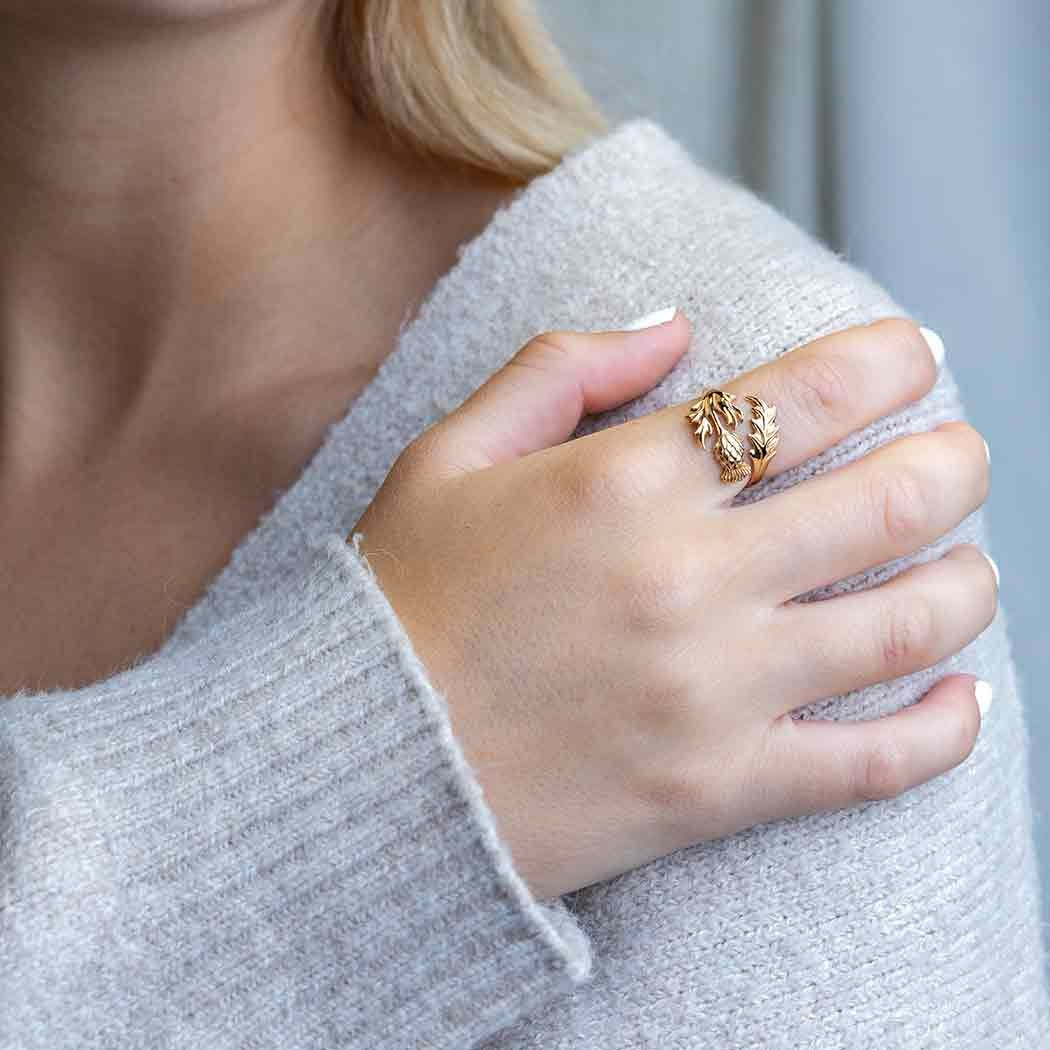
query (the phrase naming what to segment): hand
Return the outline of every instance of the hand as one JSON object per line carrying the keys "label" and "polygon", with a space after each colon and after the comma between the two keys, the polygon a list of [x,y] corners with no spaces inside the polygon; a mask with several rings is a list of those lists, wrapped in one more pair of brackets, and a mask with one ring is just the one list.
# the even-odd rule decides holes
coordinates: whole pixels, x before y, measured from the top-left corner
{"label": "hand", "polygon": [[[986,499],[988,468],[983,438],[961,421],[892,441],[857,461],[753,503],[732,505],[744,483],[722,484],[714,457],[696,444],[683,403],[569,441],[582,415],[614,408],[654,386],[689,344],[689,321],[678,312],[669,323],[635,332],[547,333],[533,339],[453,413],[424,432],[403,452],[353,532],[435,686],[446,698],[455,735],[474,770],[520,873],[537,897],[553,897],[617,875],[677,849],[767,821],[891,797],[964,761],[974,745],[980,718],[971,676],[946,676],[918,703],[884,718],[852,722],[789,717],[796,707],[934,665],[970,642],[995,616],[998,582],[987,558],[965,545],[874,588],[804,604],[791,598],[919,549],[951,529]],[[751,392],[776,405],[783,434],[767,478],[799,464],[852,432],[922,396],[935,382],[936,364],[917,326],[892,319],[819,339],[722,386],[738,396]]]}

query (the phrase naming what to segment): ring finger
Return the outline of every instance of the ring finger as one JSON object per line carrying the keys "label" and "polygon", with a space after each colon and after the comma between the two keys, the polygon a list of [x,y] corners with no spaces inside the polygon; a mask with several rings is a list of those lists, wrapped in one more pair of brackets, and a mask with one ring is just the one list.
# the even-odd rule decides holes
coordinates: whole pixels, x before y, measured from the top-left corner
{"label": "ring finger", "polygon": [[776,604],[912,552],[940,538],[981,505],[988,491],[988,464],[985,444],[979,433],[965,422],[951,421],[928,432],[900,437],[856,460],[759,501],[732,509],[733,533],[747,557],[750,575],[763,599]]}
{"label": "ring finger", "polygon": [[770,650],[785,654],[776,672],[785,689],[776,704],[776,715],[811,702],[924,669],[962,649],[988,626],[996,614],[998,589],[995,571],[982,550],[972,545],[960,545],[939,559],[910,568],[883,585],[819,601],[789,604],[775,610],[771,622]]}

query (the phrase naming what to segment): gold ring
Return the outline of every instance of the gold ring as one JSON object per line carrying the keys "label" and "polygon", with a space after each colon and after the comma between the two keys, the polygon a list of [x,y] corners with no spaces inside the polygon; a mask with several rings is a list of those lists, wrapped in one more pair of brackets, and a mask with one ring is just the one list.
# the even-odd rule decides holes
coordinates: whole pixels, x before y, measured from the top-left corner
{"label": "gold ring", "polygon": [[779,426],[776,419],[777,408],[754,395],[745,395],[745,399],[751,407],[751,430],[748,436],[749,447],[746,453],[743,444],[733,431],[743,420],[742,410],[735,404],[735,394],[713,389],[703,393],[687,412],[687,419],[694,427],[694,432],[702,448],[707,451],[707,439],[713,438],[712,451],[720,467],[720,480],[725,483],[738,483],[747,478],[745,488],[761,480],[779,445]]}

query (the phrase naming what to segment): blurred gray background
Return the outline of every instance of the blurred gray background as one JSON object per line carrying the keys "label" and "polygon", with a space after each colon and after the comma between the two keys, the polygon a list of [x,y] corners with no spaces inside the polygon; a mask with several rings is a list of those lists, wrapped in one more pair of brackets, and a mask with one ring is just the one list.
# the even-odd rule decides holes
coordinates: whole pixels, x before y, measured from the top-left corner
{"label": "blurred gray background", "polygon": [[1043,889],[1044,941],[1050,941],[1050,773],[1050,711],[1046,702],[1050,670],[1050,619],[1043,596],[1050,591],[1050,559],[1045,548],[1050,519],[1050,464],[1047,460],[1050,392],[1050,1],[1042,0],[548,0],[538,5],[578,74],[613,120],[641,114],[655,118],[705,166],[739,179],[881,282],[908,311],[942,335],[970,417],[990,443],[994,482],[987,507],[992,553],[1002,570],[1001,605],[1008,619],[1032,740],[1032,782]]}

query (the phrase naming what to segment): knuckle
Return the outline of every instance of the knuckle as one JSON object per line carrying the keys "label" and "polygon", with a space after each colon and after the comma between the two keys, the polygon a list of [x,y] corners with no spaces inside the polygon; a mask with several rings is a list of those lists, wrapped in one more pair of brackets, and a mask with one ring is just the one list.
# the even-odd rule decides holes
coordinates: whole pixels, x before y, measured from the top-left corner
{"label": "knuckle", "polygon": [[785,555],[783,523],[775,518],[771,520],[756,519],[748,533],[746,543],[740,543],[740,535],[731,521],[726,522],[730,527],[725,534],[713,527],[705,537],[714,555],[711,564],[719,565],[718,583],[723,584],[718,589],[732,594],[738,587],[753,588],[755,581],[761,582],[777,578],[783,570]]}
{"label": "knuckle", "polygon": [[697,828],[701,825],[708,830],[727,827],[731,818],[728,801],[731,794],[727,789],[725,772],[716,775],[704,770],[702,763],[667,758],[649,764],[643,774],[639,772],[635,787],[636,796],[651,822],[661,829],[661,837],[685,845],[697,841]]}
{"label": "knuckle", "polygon": [[633,560],[622,581],[621,594],[626,621],[631,628],[645,632],[657,631],[673,631],[693,622],[697,613],[698,592],[697,571],[691,552],[687,549],[673,557],[642,556]]}
{"label": "knuckle", "polygon": [[932,646],[935,633],[935,616],[931,603],[923,596],[912,596],[906,601],[897,600],[888,604],[879,636],[879,655],[882,667],[894,676],[925,665]]}
{"label": "knuckle", "polygon": [[570,505],[592,512],[609,513],[643,506],[660,478],[659,457],[658,450],[641,446],[624,445],[612,449],[604,448],[574,457],[562,476],[562,485]]}
{"label": "knuckle", "polygon": [[900,794],[910,786],[907,774],[906,754],[900,745],[888,739],[880,739],[861,753],[857,762],[852,791],[853,797],[860,802],[890,799]]}
{"label": "knuckle", "polygon": [[842,357],[826,352],[814,352],[792,359],[784,358],[788,365],[792,394],[798,405],[813,421],[824,427],[828,421],[850,423],[859,416],[857,402],[862,393],[851,380],[851,370]]}
{"label": "knuckle", "polygon": [[699,800],[705,794],[695,776],[682,769],[680,764],[658,761],[634,772],[636,792],[648,808],[660,814],[665,818],[677,818],[690,811],[699,812]]}
{"label": "knuckle", "polygon": [[658,492],[664,492],[673,485],[681,483],[681,474],[672,456],[658,443],[624,440],[617,443],[609,458],[611,472],[620,479],[621,488],[617,491],[634,501],[649,500]]}
{"label": "knuckle", "polygon": [[929,518],[928,503],[922,481],[914,468],[906,464],[882,472],[874,479],[872,503],[876,509],[876,522],[884,536],[896,547],[909,547],[916,538],[923,535]]}
{"label": "knuckle", "polygon": [[576,341],[572,333],[561,331],[542,332],[528,341],[512,359],[514,363],[545,369],[562,368],[567,360],[572,357]]}
{"label": "knuckle", "polygon": [[603,457],[578,455],[569,458],[563,466],[551,473],[551,479],[561,491],[563,502],[575,512],[600,512],[606,509],[612,495],[610,485],[610,472]]}

